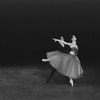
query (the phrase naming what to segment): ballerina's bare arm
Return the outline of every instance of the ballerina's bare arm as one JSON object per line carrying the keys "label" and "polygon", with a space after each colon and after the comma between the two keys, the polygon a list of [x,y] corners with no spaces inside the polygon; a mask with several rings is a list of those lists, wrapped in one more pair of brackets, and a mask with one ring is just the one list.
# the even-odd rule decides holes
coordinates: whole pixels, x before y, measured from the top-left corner
{"label": "ballerina's bare arm", "polygon": [[52,38],[54,41],[55,43],[57,41],[64,44],[66,43],[62,37],[62,39],[58,39]]}
{"label": "ballerina's bare arm", "polygon": [[61,45],[63,48],[64,46],[64,40],[62,36],[61,39],[59,39],[51,38],[55,41],[54,42],[58,41]]}
{"label": "ballerina's bare arm", "polygon": [[72,43],[70,43],[63,41],[64,44],[67,45],[71,46]]}
{"label": "ballerina's bare arm", "polygon": [[53,42],[59,41],[57,42],[61,42],[61,40],[59,39],[51,38],[55,41]]}
{"label": "ballerina's bare arm", "polygon": [[62,39],[58,39],[52,38],[54,41],[54,42],[58,41],[62,46],[63,48],[65,44],[66,45],[67,45],[71,46],[73,44],[71,43],[65,42],[63,37],[60,38]]}
{"label": "ballerina's bare arm", "polygon": [[63,37],[60,39],[51,38],[55,41],[54,42],[58,41],[64,48],[64,45],[67,45],[71,47],[72,48],[73,47],[77,47],[76,41],[71,41],[73,42],[69,43],[63,40],[65,39]]}

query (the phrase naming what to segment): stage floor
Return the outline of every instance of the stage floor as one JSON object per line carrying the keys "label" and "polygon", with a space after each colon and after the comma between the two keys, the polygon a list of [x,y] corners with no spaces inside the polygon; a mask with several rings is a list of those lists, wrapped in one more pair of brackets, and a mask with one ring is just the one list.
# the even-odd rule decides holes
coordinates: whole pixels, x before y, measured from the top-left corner
{"label": "stage floor", "polygon": [[48,63],[47,65],[43,64],[45,65],[37,65],[39,66],[34,65],[28,66],[28,65],[24,67],[18,66],[12,66],[4,67],[0,67],[0,100],[99,100],[100,98],[100,77],[99,67],[92,66],[88,65],[84,65],[83,67],[84,71],[84,74],[82,78],[78,79],[77,80],[73,88],[70,85],[66,84],[64,76],[58,73],[59,72],[55,73],[55,74],[50,82],[50,84],[45,84],[45,81],[48,76],[49,76],[51,69],[45,67],[48,67]]}

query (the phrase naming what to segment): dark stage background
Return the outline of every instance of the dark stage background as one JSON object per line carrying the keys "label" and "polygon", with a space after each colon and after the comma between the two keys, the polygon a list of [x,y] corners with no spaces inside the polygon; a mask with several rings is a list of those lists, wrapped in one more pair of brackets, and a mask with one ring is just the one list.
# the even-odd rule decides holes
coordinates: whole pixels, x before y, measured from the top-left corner
{"label": "dark stage background", "polygon": [[99,45],[100,39],[99,35],[100,33],[100,2],[98,1],[93,0],[88,1],[68,0],[70,1],[65,0],[59,1],[55,0],[55,1],[51,0],[43,1],[26,0],[20,1],[14,0],[16,1],[10,1],[5,0],[7,1],[0,1],[0,63],[1,65],[14,64],[31,64],[42,63],[41,59],[46,57],[46,52],[54,50],[60,50],[61,48],[59,44],[58,43],[54,43],[52,39],[53,37],[57,38],[61,38],[59,37],[62,36],[66,39],[64,40],[67,41],[71,42],[71,39],[72,33],[76,35],[77,39],[77,43],[79,47],[79,51],[78,56],[82,63],[85,64],[99,64],[100,60],[99,58],[100,52],[100,43]]}

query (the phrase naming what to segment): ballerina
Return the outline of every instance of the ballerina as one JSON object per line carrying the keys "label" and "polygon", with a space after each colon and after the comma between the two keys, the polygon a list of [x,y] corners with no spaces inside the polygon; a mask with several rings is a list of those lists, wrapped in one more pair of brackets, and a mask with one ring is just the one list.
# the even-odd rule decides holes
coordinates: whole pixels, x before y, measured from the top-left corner
{"label": "ballerina", "polygon": [[76,35],[73,35],[71,40],[73,41],[71,43],[65,42],[63,37],[62,37],[59,39],[57,39],[53,38],[54,42],[59,42],[63,48],[66,44],[67,45],[70,46],[71,50],[70,53],[63,53],[59,51],[55,51],[47,52],[47,59],[42,59],[43,63],[44,62],[50,61],[49,62],[52,66],[54,68],[49,77],[47,81],[48,84],[50,80],[54,73],[57,71],[64,75],[65,76],[69,77],[70,80],[69,83],[70,81],[72,88],[74,83],[73,80],[74,79],[76,79],[82,77],[83,71],[80,61],[77,56],[78,50],[79,49],[76,43],[76,39],[77,40],[75,36]]}

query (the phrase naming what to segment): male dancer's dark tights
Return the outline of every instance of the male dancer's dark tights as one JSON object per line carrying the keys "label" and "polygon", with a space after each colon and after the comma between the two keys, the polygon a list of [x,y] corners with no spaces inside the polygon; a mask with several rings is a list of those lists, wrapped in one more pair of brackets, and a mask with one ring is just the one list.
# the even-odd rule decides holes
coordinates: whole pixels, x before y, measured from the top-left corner
{"label": "male dancer's dark tights", "polygon": [[[53,68],[53,70],[51,72],[49,77],[46,81],[46,82],[48,85],[52,77],[55,73],[57,70]],[[66,80],[66,81],[68,84],[70,79],[68,78],[70,77],[64,76]]]}

